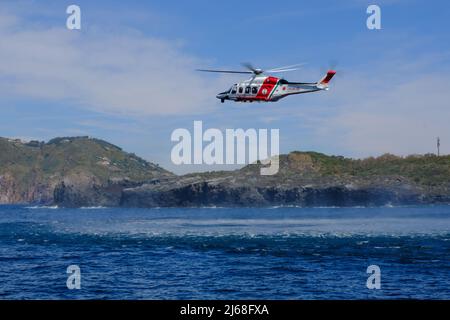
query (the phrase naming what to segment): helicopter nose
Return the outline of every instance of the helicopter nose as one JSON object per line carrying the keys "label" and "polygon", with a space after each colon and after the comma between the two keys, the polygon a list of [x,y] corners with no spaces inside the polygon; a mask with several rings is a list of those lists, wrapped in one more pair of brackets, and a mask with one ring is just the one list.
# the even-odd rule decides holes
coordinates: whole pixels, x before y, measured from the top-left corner
{"label": "helicopter nose", "polygon": [[221,93],[217,94],[216,98],[219,99],[223,99],[227,98],[227,94],[225,93]]}
{"label": "helicopter nose", "polygon": [[223,102],[224,104],[225,100],[228,100],[228,93],[226,92],[222,92],[224,93],[220,93],[215,97],[220,100],[221,100],[222,104]]}

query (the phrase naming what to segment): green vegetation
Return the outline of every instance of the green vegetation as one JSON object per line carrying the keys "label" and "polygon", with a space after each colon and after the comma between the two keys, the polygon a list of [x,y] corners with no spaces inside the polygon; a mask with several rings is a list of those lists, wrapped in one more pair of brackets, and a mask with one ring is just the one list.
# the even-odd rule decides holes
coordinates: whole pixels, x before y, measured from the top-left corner
{"label": "green vegetation", "polygon": [[64,137],[54,139],[46,143],[35,141],[24,143],[19,140],[0,138],[0,190],[3,184],[3,192],[9,187],[15,193],[17,198],[37,197],[34,193],[39,192],[39,186],[44,186],[51,194],[52,186],[62,181],[64,177],[73,177],[72,181],[78,178],[87,177],[94,180],[96,184],[106,184],[110,179],[127,180],[137,182],[149,180],[162,175],[171,175],[167,171],[136,156],[125,152],[120,148],[104,141],[87,137]]}
{"label": "green vegetation", "polygon": [[350,176],[365,178],[369,178],[383,176],[396,176],[408,178],[418,184],[430,186],[435,186],[441,184],[446,184],[450,183],[450,156],[442,156],[438,157],[432,154],[420,155],[413,155],[405,157],[401,157],[390,154],[386,154],[376,158],[372,157],[364,159],[351,159],[338,156],[328,156],[320,153],[312,152],[295,152],[292,154],[300,154],[307,155],[311,158],[314,167],[318,168],[319,172],[323,175]]}

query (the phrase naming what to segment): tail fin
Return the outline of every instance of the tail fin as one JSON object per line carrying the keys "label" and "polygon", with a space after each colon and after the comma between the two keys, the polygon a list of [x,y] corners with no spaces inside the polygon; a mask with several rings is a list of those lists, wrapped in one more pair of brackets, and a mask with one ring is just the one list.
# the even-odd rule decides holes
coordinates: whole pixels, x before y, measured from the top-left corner
{"label": "tail fin", "polygon": [[318,82],[318,85],[321,85],[325,87],[329,85],[328,84],[332,78],[333,78],[336,73],[337,72],[333,70],[329,70],[325,76]]}

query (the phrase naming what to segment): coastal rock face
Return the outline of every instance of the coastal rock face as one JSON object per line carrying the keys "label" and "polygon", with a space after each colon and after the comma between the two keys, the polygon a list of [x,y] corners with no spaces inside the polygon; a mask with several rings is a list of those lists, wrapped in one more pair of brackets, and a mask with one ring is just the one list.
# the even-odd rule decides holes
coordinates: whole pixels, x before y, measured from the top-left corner
{"label": "coastal rock face", "polygon": [[96,176],[88,176],[78,175],[65,177],[63,179],[59,184],[55,186],[53,193],[53,203],[65,207],[86,207],[105,206],[112,207],[119,206],[123,189],[138,185],[138,183],[126,179],[120,180],[109,180],[105,182],[100,181]]}
{"label": "coastal rock face", "polygon": [[191,185],[164,191],[158,191],[152,186],[145,185],[137,188],[125,189],[121,205],[132,207],[197,207],[222,206],[226,207],[245,206],[253,207],[268,206],[299,206],[306,207],[329,206],[381,206],[389,204],[395,205],[402,204],[415,204],[423,202],[419,194],[400,195],[393,191],[372,188],[368,189],[349,189],[344,186],[338,186],[322,188],[303,187],[301,186],[287,189],[275,187],[264,187],[260,188],[247,186],[229,188],[223,185],[217,185],[204,182],[197,184]]}
{"label": "coastal rock face", "polygon": [[226,207],[245,206],[253,207],[268,206],[299,206],[306,207],[329,206],[372,206],[421,204],[443,202],[450,202],[450,197],[439,198],[424,194],[422,190],[410,184],[389,185],[385,180],[383,184],[375,184],[353,185],[340,182],[336,183],[312,184],[300,181],[289,185],[273,185],[248,181],[237,181],[236,177],[231,176],[220,180],[200,179],[196,181],[175,180],[159,184],[144,184],[138,187],[124,189],[120,205],[130,207],[183,207],[222,206]]}
{"label": "coastal rock face", "polygon": [[34,203],[38,203],[47,204],[52,203],[53,199],[52,188],[54,186],[42,184],[38,181],[32,181],[30,185],[25,186],[21,186],[20,182],[16,180],[16,178],[8,173],[4,173],[6,174],[0,175],[0,204]]}
{"label": "coastal rock face", "polygon": [[239,170],[201,173],[178,176],[104,141],[85,137],[53,139],[47,143],[37,142],[24,143],[20,141],[0,138],[0,204],[22,204],[57,205],[67,207],[106,206],[147,207],[252,206],[374,206],[450,203],[450,156],[437,157],[433,155],[398,157],[391,155],[361,160],[356,160],[310,152],[295,152],[280,156],[280,171],[274,176],[260,176],[261,164],[251,164]]}
{"label": "coastal rock face", "polygon": [[440,203],[450,203],[450,157],[418,156],[403,158],[387,155],[376,159],[354,160],[314,153],[295,152],[280,156],[280,170],[275,176],[260,176],[261,165],[255,164],[247,166],[239,171],[195,174],[172,178],[159,183],[145,184],[137,187],[124,189],[121,202],[121,206],[150,207],[243,206],[366,206],[401,205]]}

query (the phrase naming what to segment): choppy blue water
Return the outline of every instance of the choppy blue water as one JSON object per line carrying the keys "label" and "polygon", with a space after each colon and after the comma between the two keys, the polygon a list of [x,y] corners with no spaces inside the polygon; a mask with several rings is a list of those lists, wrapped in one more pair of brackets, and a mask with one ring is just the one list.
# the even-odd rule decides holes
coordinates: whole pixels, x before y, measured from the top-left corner
{"label": "choppy blue water", "polygon": [[[78,209],[32,208],[12,206],[0,206],[0,299],[246,299],[388,299],[411,298],[450,299],[450,206],[381,208],[300,208],[236,209],[216,208],[194,209],[150,209],[94,208]],[[68,290],[66,284],[66,267],[75,264],[81,268],[81,290]],[[366,286],[368,266],[374,264],[381,268],[381,290],[369,290]]]}

